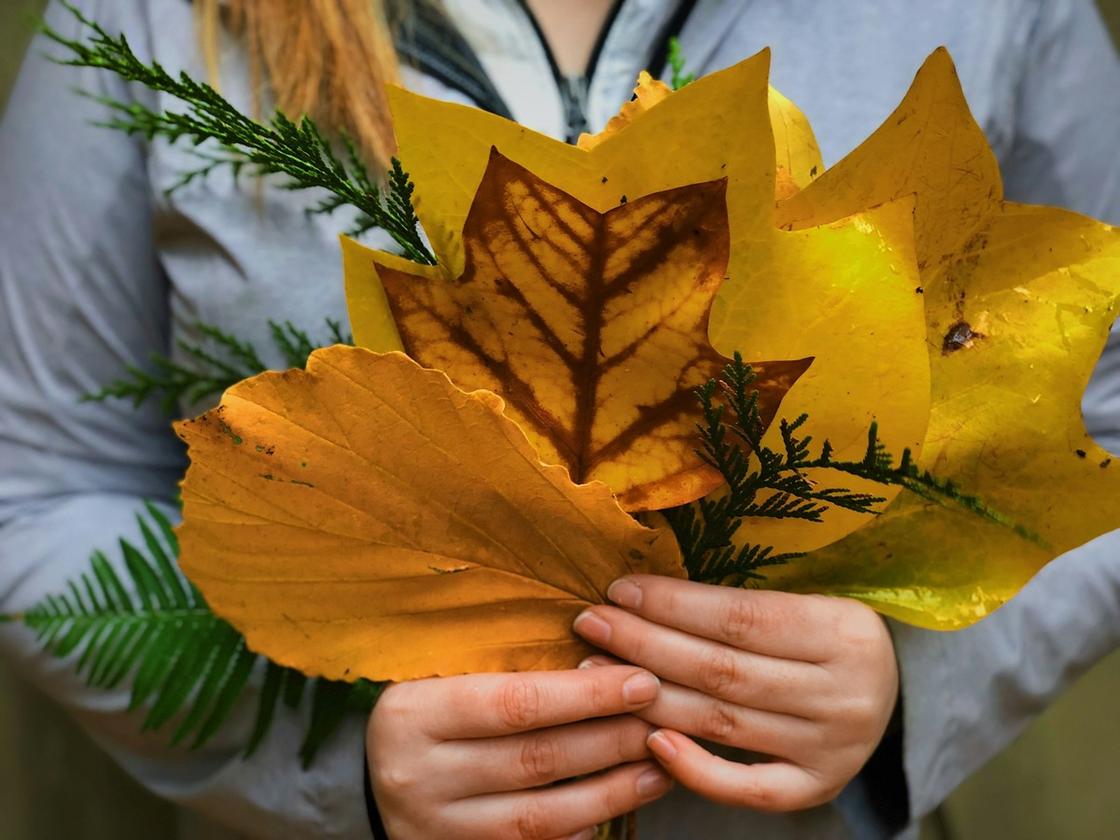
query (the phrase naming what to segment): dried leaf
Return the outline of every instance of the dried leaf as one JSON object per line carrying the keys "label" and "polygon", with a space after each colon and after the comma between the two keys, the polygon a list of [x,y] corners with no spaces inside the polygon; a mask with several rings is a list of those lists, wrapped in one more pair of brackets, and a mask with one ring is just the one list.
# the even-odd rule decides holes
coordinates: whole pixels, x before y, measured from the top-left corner
{"label": "dried leaf", "polygon": [[627,127],[588,150],[561,142],[479,109],[433,99],[392,87],[389,96],[400,159],[416,184],[414,199],[420,220],[448,277],[460,276],[465,266],[461,237],[466,218],[493,147],[546,182],[602,213],[627,200],[686,185],[728,178],[729,226],[733,235],[737,229],[765,230],[772,227],[774,184],[774,143],[767,118],[769,52],[764,52],[734,66],[694,82],[637,116]]}
{"label": "dried leaf", "polygon": [[338,346],[314,352],[306,370],[263,374],[230,388],[217,409],[177,427],[193,460],[182,487],[185,520],[179,531],[184,569],[215,611],[244,633],[251,648],[280,664],[330,679],[398,680],[438,674],[573,667],[589,650],[570,631],[571,620],[587,605],[603,602],[606,586],[619,575],[638,572],[684,576],[672,534],[643,528],[622,511],[603,484],[573,485],[562,468],[542,465],[519,428],[502,414],[502,401],[490,392],[463,393],[440,372],[421,369],[407,357]]}
{"label": "dried leaf", "polygon": [[801,110],[791,101],[774,88],[770,86],[768,101],[770,120],[775,143],[776,165],[775,197],[780,200],[789,198],[805,187],[824,171],[824,163],[811,125]]}
{"label": "dried leaf", "polygon": [[994,157],[970,113],[947,53],[940,49],[926,62],[899,109],[864,144],[783,207],[787,222],[812,225],[900,194],[916,196],[915,226],[927,314],[933,401],[931,424],[919,465],[985,501],[1021,527],[1007,527],[952,505],[946,506],[905,494],[870,526],[772,576],[775,587],[857,596],[882,611],[937,630],[965,626],[1001,606],[1049,559],[1120,525],[1120,475],[1113,456],[1095,444],[1086,433],[1080,411],[1081,396],[1120,307],[1120,231],[1065,211],[1004,203]]}
{"label": "dried leaf", "polygon": [[[930,372],[924,325],[924,306],[914,258],[912,200],[901,200],[871,211],[857,220],[788,233],[780,232],[764,244],[732,250],[731,281],[718,293],[709,330],[713,345],[726,353],[736,349],[752,358],[792,358],[811,355],[815,361],[782,403],[782,415],[790,420],[805,412],[810,416],[804,431],[819,442],[828,439],[840,459],[862,459],[870,422],[877,419],[885,442],[894,453],[921,451],[930,413]],[[797,520],[764,518],[744,523],[742,535],[753,543],[773,546],[780,552],[807,551],[833,542],[870,521],[872,516],[832,508],[818,525],[809,525]],[[893,499],[898,490],[825,472],[814,475],[825,486],[838,486]],[[767,443],[780,450],[782,444],[774,429]]]}
{"label": "dried leaf", "polygon": [[[574,482],[601,480],[615,492],[626,510],[649,510],[684,504],[721,486],[722,476],[698,457],[695,430],[700,413],[693,391],[721,371],[727,360],[710,347],[707,336],[709,308],[727,267],[728,237],[723,180],[653,194],[599,214],[494,151],[465,224],[466,270],[455,282],[382,265],[378,271],[405,351],[423,365],[442,370],[460,387],[492,389],[507,401],[507,414],[523,428],[545,462],[566,465]],[[765,420],[773,418],[782,397],[809,362],[755,363]]]}
{"label": "dried leaf", "polygon": [[584,150],[590,150],[634,121],[637,117],[665,99],[673,92],[671,87],[659,80],[653,78],[648,72],[643,70],[639,75],[638,82],[634,90],[634,98],[623,105],[618,114],[611,118],[602,131],[595,134],[584,133],[578,138],[577,147]]}
{"label": "dried leaf", "polygon": [[[820,150],[809,122],[797,106],[773,87],[768,87],[768,107],[775,147],[776,169],[776,198],[782,199],[790,197],[813,180],[824,168]],[[579,149],[590,150],[632,123],[641,115],[666,99],[673,91],[667,84],[655,79],[646,71],[641,71],[634,93],[635,98],[624,104],[617,115],[611,118],[601,133],[581,135],[577,143]]]}
{"label": "dried leaf", "polygon": [[[920,447],[928,420],[928,361],[922,336],[924,315],[909,243],[909,218],[901,211],[851,219],[820,230],[794,234],[774,229],[775,141],[768,126],[773,103],[767,82],[768,52],[698,80],[647,109],[589,151],[569,146],[482,111],[393,90],[394,122],[403,163],[416,181],[417,209],[443,268],[417,272],[426,277],[458,277],[465,264],[462,233],[468,207],[489,159],[491,144],[545,181],[601,212],[665,189],[726,178],[730,253],[728,275],[713,307],[709,333],[717,350],[727,355],[738,349],[751,359],[804,358],[822,353],[785,398],[783,415],[811,412],[810,434],[833,440],[840,457],[860,457],[868,424],[878,417],[886,444],[897,450]],[[395,346],[383,292],[373,269],[374,256],[354,243],[345,244],[347,293],[355,337],[360,344],[378,349]],[[785,158],[813,166],[815,142],[803,117],[783,105],[780,135]],[[813,540],[834,541],[867,518],[839,516],[817,529]],[[808,351],[794,355],[757,354],[754,348],[794,347]],[[827,341],[801,326],[823,320],[829,325]],[[848,375],[844,368],[854,365],[868,376]],[[401,261],[379,258],[385,264],[403,267]],[[766,317],[752,315],[751,300]],[[834,304],[840,317],[828,314]]]}
{"label": "dried leaf", "polygon": [[779,227],[799,229],[835,221],[911,195],[916,198],[915,248],[923,277],[958,252],[1004,197],[997,160],[969,110],[948,52],[941,47],[926,60],[901,104],[874,134],[807,188],[779,204],[776,220]]}

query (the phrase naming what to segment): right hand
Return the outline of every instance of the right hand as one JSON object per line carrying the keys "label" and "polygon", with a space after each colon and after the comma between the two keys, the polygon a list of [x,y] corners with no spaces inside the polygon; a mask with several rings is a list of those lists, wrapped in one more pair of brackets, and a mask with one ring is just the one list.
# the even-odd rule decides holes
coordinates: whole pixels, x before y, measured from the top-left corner
{"label": "right hand", "polygon": [[[384,824],[392,840],[445,837],[460,840],[543,840],[592,837],[595,826],[659,798],[671,788],[671,779],[651,758],[645,741],[652,728],[631,714],[652,704],[660,687],[651,673],[626,664],[585,670],[473,675],[421,680],[393,685],[384,692],[369,720],[366,742],[373,791]],[[551,783],[583,777],[560,786]]]}

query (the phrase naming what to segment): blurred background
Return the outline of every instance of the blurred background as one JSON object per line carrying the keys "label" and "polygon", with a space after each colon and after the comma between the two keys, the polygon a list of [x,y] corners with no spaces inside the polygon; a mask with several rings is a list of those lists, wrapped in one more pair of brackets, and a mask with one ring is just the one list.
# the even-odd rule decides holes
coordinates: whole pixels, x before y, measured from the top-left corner
{"label": "blurred background", "polygon": [[[1016,840],[1113,840],[1120,837],[1120,768],[1120,655],[1119,651],[1086,676],[1055,704],[1009,749],[965,783],[923,828],[923,840],[988,840],[1001,837]],[[8,673],[0,661],[0,840],[54,840],[65,837],[81,840],[134,840],[175,837],[174,810],[133,783],[63,714]],[[0,0],[0,113],[5,102],[42,0]],[[1115,37],[1120,38],[1120,0],[1098,0]]]}

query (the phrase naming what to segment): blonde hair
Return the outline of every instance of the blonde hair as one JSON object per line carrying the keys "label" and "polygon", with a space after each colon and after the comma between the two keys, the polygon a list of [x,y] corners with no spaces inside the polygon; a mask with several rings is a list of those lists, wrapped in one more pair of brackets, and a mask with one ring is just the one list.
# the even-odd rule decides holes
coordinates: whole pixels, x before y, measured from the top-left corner
{"label": "blonde hair", "polygon": [[259,113],[261,85],[267,85],[277,106],[292,118],[308,115],[325,128],[345,132],[356,140],[372,164],[386,167],[395,147],[384,85],[399,82],[397,57],[383,0],[196,0],[201,48],[211,77],[220,81],[218,47],[222,26],[245,40],[249,54],[253,89]]}

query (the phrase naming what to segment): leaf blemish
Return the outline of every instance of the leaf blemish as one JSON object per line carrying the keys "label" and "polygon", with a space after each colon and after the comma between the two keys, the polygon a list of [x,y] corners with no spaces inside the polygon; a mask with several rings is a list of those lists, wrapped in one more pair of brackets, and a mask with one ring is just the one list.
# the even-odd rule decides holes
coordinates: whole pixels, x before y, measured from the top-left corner
{"label": "leaf blemish", "polygon": [[234,445],[241,445],[243,441],[242,437],[237,434],[224,420],[219,420],[219,428],[221,432],[229,437],[233,441]]}
{"label": "leaf blemish", "polygon": [[967,322],[959,321],[951,326],[947,332],[942,343],[942,355],[948,355],[957,351],[970,348],[979,340],[986,337],[982,334],[974,331]]}

